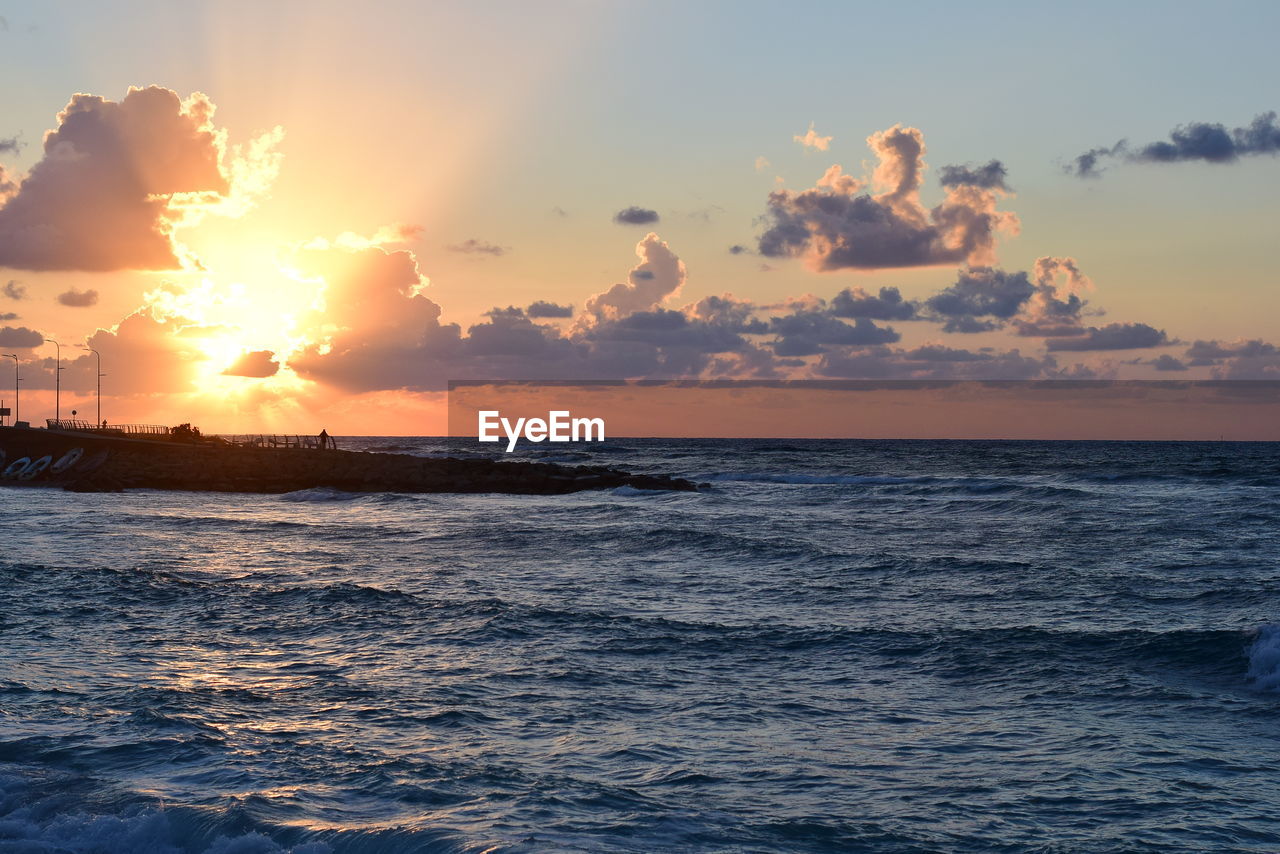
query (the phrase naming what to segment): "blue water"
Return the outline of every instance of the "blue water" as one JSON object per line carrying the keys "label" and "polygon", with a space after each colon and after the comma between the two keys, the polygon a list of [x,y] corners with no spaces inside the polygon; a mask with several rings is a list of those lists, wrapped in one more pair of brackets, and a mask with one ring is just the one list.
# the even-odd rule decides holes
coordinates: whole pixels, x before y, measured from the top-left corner
{"label": "blue water", "polygon": [[[645,852],[1280,851],[1280,445],[800,441],[617,441],[588,453],[529,453],[687,475],[712,484],[700,494],[622,491],[554,497],[350,495],[319,490],[279,496],[138,492],[86,496],[42,489],[0,489],[0,852]],[[441,453],[432,439],[345,440],[344,446]]]}

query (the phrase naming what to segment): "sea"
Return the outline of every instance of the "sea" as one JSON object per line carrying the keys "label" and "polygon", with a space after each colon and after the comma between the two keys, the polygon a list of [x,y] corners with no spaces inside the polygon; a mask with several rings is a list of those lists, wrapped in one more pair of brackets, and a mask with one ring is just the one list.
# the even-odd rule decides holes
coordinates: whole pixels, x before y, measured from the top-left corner
{"label": "sea", "polygon": [[[697,493],[620,490],[557,496],[353,494],[324,490],[262,495],[138,491],[92,494],[0,487],[0,854],[299,854],[388,852],[1280,852],[1280,443],[703,440],[650,439],[554,449],[526,444],[512,456],[678,474],[707,485]],[[340,447],[433,456],[459,452],[438,438],[339,438]]]}

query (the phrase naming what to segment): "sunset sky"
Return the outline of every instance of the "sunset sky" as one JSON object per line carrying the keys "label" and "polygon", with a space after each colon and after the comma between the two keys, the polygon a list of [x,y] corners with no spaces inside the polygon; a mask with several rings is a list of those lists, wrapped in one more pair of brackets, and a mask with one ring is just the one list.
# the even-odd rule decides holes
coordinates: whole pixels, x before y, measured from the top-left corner
{"label": "sunset sky", "polygon": [[[63,412],[93,413],[93,360],[77,347],[87,341],[102,354],[103,416],[115,422],[198,423],[207,430],[400,434],[441,433],[448,380],[681,378],[1280,379],[1280,289],[1272,258],[1280,215],[1280,75],[1273,58],[1280,8],[1273,3],[983,4],[561,2],[533,3],[0,3],[0,351],[20,356],[23,419],[53,417],[53,337],[63,345]],[[13,359],[0,360],[0,398],[12,398]]]}

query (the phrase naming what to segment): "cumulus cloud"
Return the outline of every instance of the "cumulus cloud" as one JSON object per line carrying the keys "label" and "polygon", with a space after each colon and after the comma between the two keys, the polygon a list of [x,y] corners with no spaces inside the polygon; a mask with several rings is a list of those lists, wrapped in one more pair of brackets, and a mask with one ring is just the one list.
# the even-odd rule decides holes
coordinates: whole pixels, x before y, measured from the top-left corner
{"label": "cumulus cloud", "polygon": [[[771,327],[754,316],[755,305],[727,294],[710,296],[678,309],[663,305],[678,293],[686,275],[683,263],[667,244],[652,233],[636,245],[638,260],[627,281],[591,298],[573,328],[535,322],[546,308],[497,307],[463,332],[458,325],[441,323],[440,308],[421,293],[427,285],[410,252],[327,246],[299,259],[303,272],[323,278],[322,306],[300,326],[322,328],[325,334],[290,357],[287,364],[303,378],[351,390],[442,388],[449,379],[569,379],[700,376],[704,374],[770,376],[774,357],[747,337],[766,334]],[[563,317],[568,309],[545,302]]]}
{"label": "cumulus cloud", "polygon": [[1186,356],[1193,360],[1193,364],[1211,364],[1219,360],[1238,357],[1248,357],[1271,356],[1280,352],[1275,345],[1258,339],[1221,342],[1217,340],[1195,340],[1186,352]]}
{"label": "cumulus cloud", "polygon": [[0,346],[23,349],[37,347],[44,343],[44,336],[37,331],[24,327],[17,327],[5,326],[0,328]]}
{"label": "cumulus cloud", "polygon": [[1093,286],[1072,258],[1044,256],[1038,259],[1032,272],[1020,271],[1011,272],[989,267],[973,267],[959,271],[956,282],[926,300],[924,306],[936,320],[944,322],[944,332],[973,333],[996,330],[1011,322],[1020,336],[1063,337],[1086,334],[1080,320],[1087,303],[1079,294]]}
{"label": "cumulus cloud", "polygon": [[1081,334],[1075,337],[1049,339],[1046,343],[1049,351],[1086,351],[1139,349],[1159,346],[1170,343],[1164,330],[1159,330],[1145,323],[1111,323],[1101,327],[1089,327]]}
{"label": "cumulus cloud", "polygon": [[1149,363],[1158,371],[1171,372],[1181,372],[1189,369],[1185,363],[1177,358],[1167,354],[1163,354]]}
{"label": "cumulus cloud", "polygon": [[686,280],[687,272],[684,263],[656,233],[651,232],[636,245],[636,254],[640,261],[630,272],[628,282],[615,284],[609,290],[591,297],[585,302],[584,313],[586,321],[615,320],[635,312],[652,310],[668,299],[677,295]]}
{"label": "cumulus cloud", "polygon": [[246,351],[223,371],[223,375],[251,378],[264,378],[273,376],[279,372],[280,365],[270,350]]}
{"label": "cumulus cloud", "polygon": [[831,347],[854,347],[897,342],[901,336],[892,327],[881,327],[865,317],[858,317],[852,325],[837,318],[827,311],[797,310],[791,314],[770,318],[770,329],[778,335],[771,345],[775,355],[786,357],[798,357],[824,353]]}
{"label": "cumulus cloud", "polygon": [[1211,373],[1215,379],[1248,380],[1280,380],[1280,346],[1259,339],[1225,342],[1214,340],[1196,340],[1185,353],[1189,367],[1213,366]]}
{"label": "cumulus cloud", "polygon": [[769,160],[763,156],[758,156],[754,163],[755,170],[759,172],[768,169],[771,165]]}
{"label": "cumulus cloud", "polygon": [[486,255],[500,257],[508,251],[506,247],[489,243],[472,238],[460,243],[448,245],[447,250],[451,252],[474,255]]}
{"label": "cumulus cloud", "polygon": [[793,136],[793,140],[808,149],[823,151],[827,151],[834,136],[820,136],[815,132],[814,123],[811,122],[807,132],[802,135],[798,134]]}
{"label": "cumulus cloud", "polygon": [[58,127],[45,135],[43,156],[0,210],[0,267],[41,271],[52,270],[111,271],[125,269],[165,270],[182,267],[187,252],[174,239],[174,231],[210,211],[242,212],[250,194],[265,189],[279,163],[272,149],[279,133],[268,134],[226,157],[225,133],[212,125],[214,105],[200,92],[183,101],[174,91],[153,86],[142,89],[132,88],[119,103],[89,94],[76,94],[58,117]]}
{"label": "cumulus cloud", "polygon": [[18,189],[18,181],[8,173],[2,165],[0,165],[0,205],[6,204],[9,199],[17,193]]}
{"label": "cumulus cloud", "polygon": [[[999,328],[1000,324],[996,322],[1011,319],[1020,312],[1037,290],[1025,271],[1008,272],[990,267],[975,267],[960,271],[957,281],[927,300],[925,306],[945,321],[944,332],[975,332]],[[995,320],[979,320],[988,317]]]}
{"label": "cumulus cloud", "polygon": [[321,337],[290,357],[289,365],[299,376],[345,388],[367,390],[420,387],[428,360],[439,359],[456,351],[460,336],[458,324],[440,324],[441,308],[422,293],[428,285],[412,252],[372,246],[358,249],[338,246],[319,246],[302,250],[294,261],[306,275],[323,278],[322,306],[301,320],[301,328],[321,330]]}
{"label": "cumulus cloud", "polygon": [[97,291],[93,289],[88,289],[84,291],[78,291],[74,287],[56,296],[57,302],[64,306],[71,307],[89,307],[97,304],[99,299],[99,295]]}
{"label": "cumulus cloud", "polygon": [[[149,307],[132,313],[111,330],[98,329],[88,340],[88,345],[100,353],[104,369],[110,374],[111,393],[125,395],[185,392],[195,389],[200,367],[209,357],[198,347],[198,328],[181,318],[159,318]],[[64,378],[64,385],[92,388],[92,356],[86,355],[68,363],[68,374]]]}
{"label": "cumulus cloud", "polygon": [[949,174],[954,181],[980,181],[947,185],[943,203],[927,210],[919,199],[925,168],[923,135],[918,129],[896,126],[868,137],[867,143],[880,160],[871,182],[877,193],[864,192],[865,182],[845,173],[839,164],[830,167],[814,188],[801,191],[777,190],[770,194],[764,220],[767,227],[757,240],[760,253],[769,257],[804,256],[813,269],[820,271],[914,267],[967,262],[978,266],[994,262],[996,234],[1017,231],[1018,220],[1014,214],[995,210],[1004,189],[990,185],[990,174],[958,168]]}
{"label": "cumulus cloud", "polygon": [[657,223],[660,217],[656,211],[635,206],[631,206],[616,213],[614,217],[614,223],[629,225],[639,225]]}
{"label": "cumulus cloud", "polygon": [[527,316],[534,318],[568,318],[572,316],[572,306],[559,304],[542,300],[537,300],[529,305],[526,311]]}
{"label": "cumulus cloud", "polygon": [[1083,274],[1074,258],[1045,256],[1037,259],[1034,268],[1035,289],[1020,315],[1013,322],[1019,335],[1042,337],[1066,337],[1086,334],[1081,319],[1088,303],[1079,294],[1094,289],[1091,280]]}
{"label": "cumulus cloud", "polygon": [[770,328],[768,324],[754,316],[758,306],[749,301],[738,299],[728,292],[718,296],[711,295],[685,307],[682,311],[692,319],[728,329],[736,333],[765,334]]}
{"label": "cumulus cloud", "polygon": [[1135,146],[1123,140],[1110,147],[1094,148],[1076,157],[1066,170],[1080,177],[1097,177],[1103,170],[1099,164],[1105,158],[1120,157],[1131,162],[1165,163],[1172,162],[1199,161],[1214,163],[1231,163],[1245,156],[1280,154],[1280,126],[1276,125],[1277,113],[1273,111],[1257,115],[1249,125],[1230,129],[1219,123],[1194,122],[1179,126],[1170,132],[1168,139]]}
{"label": "cumulus cloud", "polygon": [[14,300],[22,300],[27,297],[26,286],[15,280],[9,280],[0,290],[0,294],[7,298]]}
{"label": "cumulus cloud", "polygon": [[883,320],[909,320],[915,317],[917,307],[915,303],[904,299],[897,287],[882,287],[877,295],[871,295],[859,287],[842,289],[831,301],[832,314],[837,317],[852,318],[865,318]]}

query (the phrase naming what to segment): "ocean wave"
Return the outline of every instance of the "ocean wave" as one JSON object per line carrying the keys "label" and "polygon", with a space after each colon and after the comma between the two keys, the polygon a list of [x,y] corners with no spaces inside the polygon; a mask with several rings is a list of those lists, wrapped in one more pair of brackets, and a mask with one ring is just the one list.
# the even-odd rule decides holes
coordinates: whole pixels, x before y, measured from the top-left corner
{"label": "ocean wave", "polygon": [[1266,624],[1258,628],[1255,636],[1246,653],[1249,661],[1248,676],[1254,686],[1262,690],[1273,691],[1280,690],[1280,624]]}
{"label": "ocean wave", "polygon": [[[234,800],[230,807],[217,809],[165,806],[152,800],[123,794],[104,797],[98,782],[87,778],[71,779],[66,775],[28,775],[0,772],[0,852],[7,854],[310,854],[411,852],[415,854],[462,854],[490,847],[465,844],[456,832],[392,827],[329,827],[309,828],[276,823],[253,817],[248,806],[261,799],[254,796]],[[67,789],[84,790],[82,800],[69,798]]]}
{"label": "ocean wave", "polygon": [[278,500],[286,502],[299,503],[350,501],[362,497],[360,493],[347,492],[327,487],[318,487],[285,493],[278,496]]}
{"label": "ocean wave", "polygon": [[736,482],[811,485],[890,485],[926,483],[936,479],[924,476],[907,477],[883,475],[833,475],[786,472],[721,472],[719,473],[703,473],[695,476],[696,480],[714,482]]}

